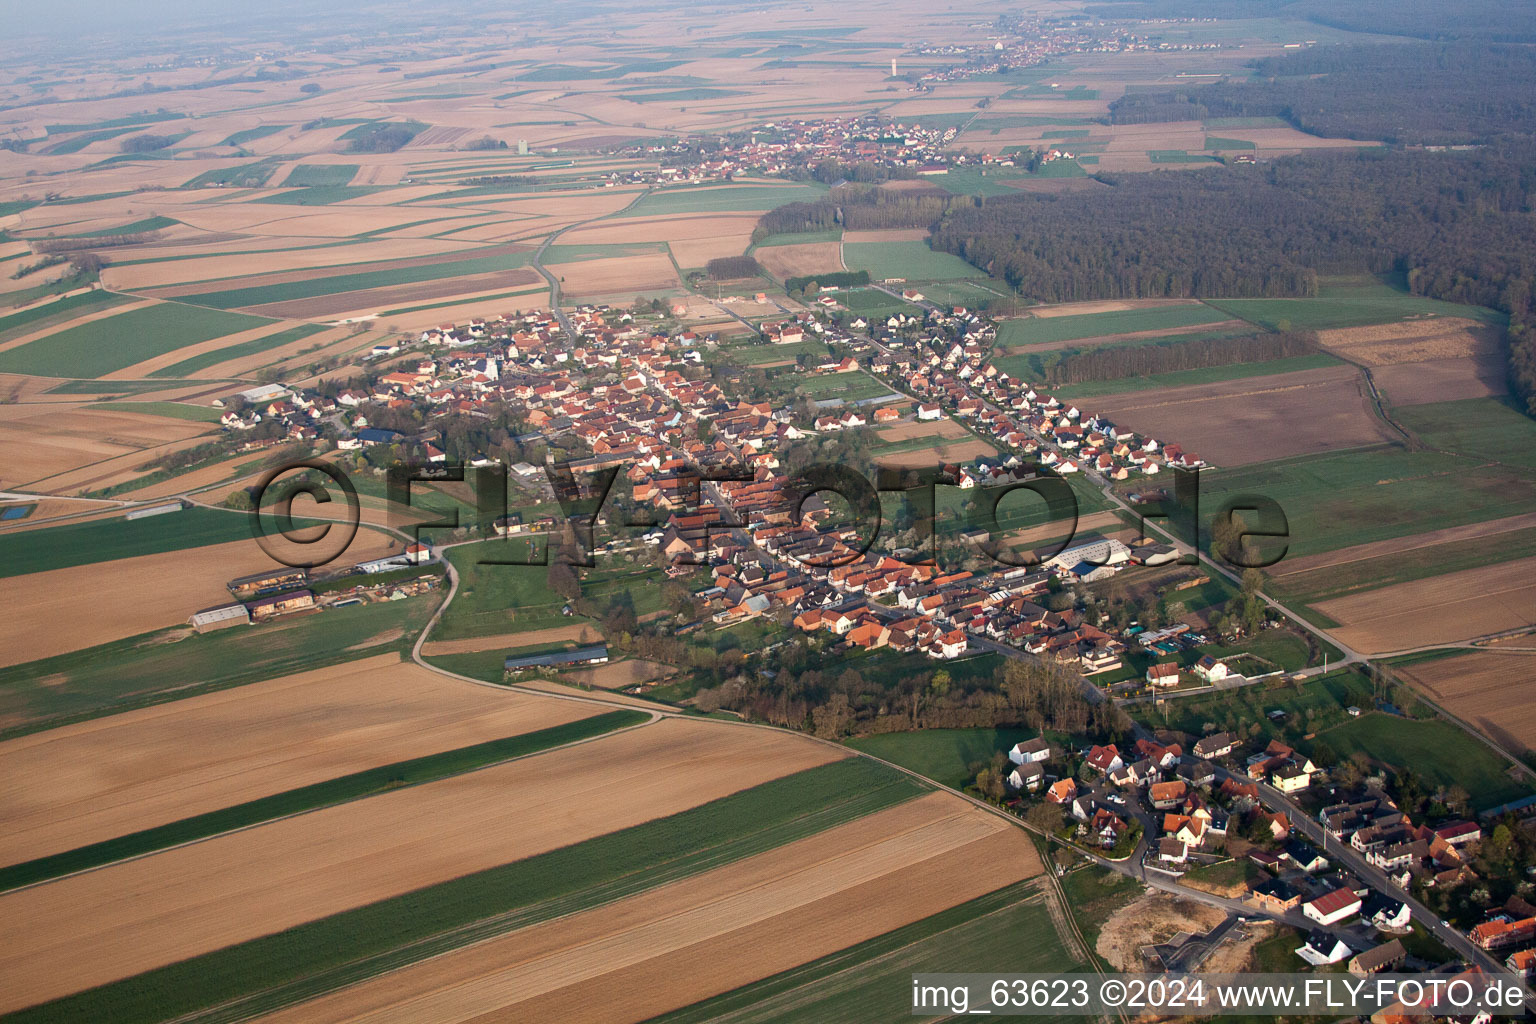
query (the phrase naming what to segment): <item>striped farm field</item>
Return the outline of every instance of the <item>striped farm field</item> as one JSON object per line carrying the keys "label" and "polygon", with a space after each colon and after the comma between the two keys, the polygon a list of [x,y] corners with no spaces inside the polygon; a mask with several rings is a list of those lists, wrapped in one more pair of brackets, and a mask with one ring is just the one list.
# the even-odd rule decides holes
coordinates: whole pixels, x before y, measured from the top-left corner
{"label": "striped farm field", "polygon": [[[275,562],[249,535],[244,540],[122,559],[99,565],[80,565],[8,578],[4,584],[13,609],[0,621],[0,665],[15,665],[115,641],[186,622],[196,610],[230,602],[226,581],[241,575],[271,569]],[[360,561],[397,552],[397,542],[378,531],[361,531],[347,553]],[[40,531],[31,531],[8,539],[40,536]]]}
{"label": "striped farm field", "polygon": [[948,794],[933,793],[620,901],[524,929],[266,1018],[272,1024],[335,1024],[362,1019],[377,1021],[465,1020],[483,1017],[601,1023],[644,1020],[857,944],[1039,873],[1040,865],[1030,840],[1021,830]]}
{"label": "striped farm field", "polygon": [[[794,841],[921,795],[923,786],[872,761],[839,759],[837,749],[778,732],[672,719],[491,768],[335,807],[1,896],[0,1012],[18,1011],[15,1021],[90,1020],[97,1023],[164,1020],[237,999],[240,1016],[287,1006],[430,955],[614,900]],[[19,931],[22,921],[48,922],[43,930]],[[611,782],[616,765],[625,767],[627,785]]]}
{"label": "striped farm field", "polygon": [[269,319],[162,301],[64,329],[0,353],[0,371],[46,376],[84,378],[99,377],[149,359],[223,336],[236,334],[270,324]]}
{"label": "striped farm field", "polygon": [[0,792],[0,865],[15,864],[366,769],[573,721],[601,711],[593,705],[499,692],[448,678],[388,654],[155,706],[0,743],[0,774],[35,780],[31,787]]}
{"label": "striped farm field", "polygon": [[291,271],[156,290],[155,294],[164,298],[179,298],[186,302],[222,310],[285,303],[348,292],[388,288],[431,281],[516,270],[529,264],[531,250],[518,246],[499,246],[470,251],[477,254],[452,253],[362,266],[349,272]]}

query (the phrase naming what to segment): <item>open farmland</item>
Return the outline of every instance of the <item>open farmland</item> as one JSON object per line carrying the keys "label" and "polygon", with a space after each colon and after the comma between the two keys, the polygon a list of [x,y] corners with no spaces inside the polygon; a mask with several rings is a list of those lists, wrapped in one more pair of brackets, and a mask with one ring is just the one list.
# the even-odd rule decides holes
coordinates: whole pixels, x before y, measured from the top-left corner
{"label": "open farmland", "polygon": [[898,240],[852,242],[845,240],[842,246],[842,260],[850,270],[868,270],[873,280],[939,281],[986,276],[984,272],[956,256],[931,250],[926,241],[896,239]]}
{"label": "open farmland", "polygon": [[[161,1017],[227,1002],[246,1016],[283,1007],[399,968],[403,963],[453,951],[516,929],[624,898],[800,839],[922,795],[923,786],[873,762],[857,758],[829,761],[810,768],[791,762],[768,780],[668,815],[627,826],[633,814],[622,814],[617,831],[587,823],[585,812],[574,825],[576,833],[543,852],[299,926],[282,935],[265,936],[42,1006],[22,1016],[36,1021],[73,1020],[83,1014],[102,1024]],[[660,728],[648,727],[522,761],[525,766],[562,759],[583,749],[599,758],[626,738]],[[732,731],[715,724],[688,723],[688,730]],[[756,746],[746,750],[754,776],[759,766]],[[516,857],[521,842],[505,852]]]}
{"label": "open farmland", "polygon": [[[982,958],[1006,971],[1051,973],[1081,962],[1081,955],[1060,938],[1061,921],[1035,883],[1021,883],[973,900],[865,942],[660,1018],[658,1024],[768,1024],[797,1021],[894,1020],[910,1012],[910,994],[896,991],[891,979],[929,971],[966,971]],[[1029,944],[1015,941],[1020,934],[1032,936]]]}
{"label": "open farmland", "polygon": [[1536,675],[1536,653],[1500,651],[1472,652],[1423,661],[1397,667],[1396,673],[1414,683],[1451,714],[1473,725],[1500,744],[1513,751],[1536,750],[1536,704],[1529,699],[1530,682]]}
{"label": "open farmland", "polygon": [[37,785],[0,794],[0,817],[7,825],[0,843],[0,864],[16,863],[376,766],[576,720],[600,711],[593,705],[497,693],[424,670],[391,654],[226,690],[0,743],[0,768],[9,778],[33,778]]}
{"label": "open farmland", "polygon": [[[194,611],[230,601],[225,582],[234,577],[271,568],[273,561],[249,536],[246,540],[31,573],[11,578],[4,584],[17,609],[0,624],[0,665],[15,665],[113,641],[186,621]],[[360,531],[346,557],[358,560],[384,556],[400,543],[373,531]]]}
{"label": "open farmland", "polygon": [[395,602],[368,604],[322,614],[289,616],[258,626],[197,634],[185,625],[0,669],[0,736],[12,737],[289,674],[311,670],[381,652],[405,650],[436,604],[436,595]]}
{"label": "open farmland", "polygon": [[[836,751],[775,733],[726,729],[707,723],[665,721],[578,746],[276,822],[0,897],[1,919],[28,932],[0,943],[9,953],[0,955],[0,1010],[13,1010],[373,902],[676,812],[836,758]],[[629,781],[623,788],[610,784],[613,764],[624,764]],[[59,945],[92,954],[60,959]],[[388,850],[379,850],[379,835],[392,836]]]}
{"label": "open farmland", "polygon": [[1177,300],[1157,300],[1157,304],[1124,302],[1073,303],[1044,307],[1033,316],[1003,321],[999,325],[998,346],[1007,350],[1087,339],[1148,332],[1158,332],[1228,322],[1232,316],[1198,302]]}
{"label": "open farmland", "polygon": [[0,405],[0,486],[19,487],[121,456],[139,456],[143,462],[151,460],[160,446],[199,437],[210,432],[206,423],[169,419],[136,412],[73,404]]}
{"label": "open farmland", "polygon": [[1393,436],[1374,415],[1357,369],[1348,365],[1229,381],[1217,385],[1149,390],[1097,399],[1093,406],[1114,422],[1167,442],[1174,440],[1216,466],[1232,466],[1388,440]]}
{"label": "open farmland", "polygon": [[1290,554],[1299,557],[1528,513],[1536,499],[1536,484],[1528,471],[1438,452],[1389,447],[1353,450],[1253,464],[1202,476],[1202,506],[1214,510],[1235,494],[1264,494],[1280,503],[1290,521]]}
{"label": "open farmland", "polygon": [[781,281],[800,276],[840,272],[844,270],[841,254],[841,246],[836,242],[813,242],[801,244],[792,244],[757,248],[752,254],[766,271],[775,278]]}
{"label": "open farmland", "polygon": [[1497,326],[1457,317],[1435,317],[1398,323],[1322,331],[1318,339],[1325,349],[1353,362],[1370,366],[1377,385],[1395,406],[1410,406],[1500,395],[1507,391],[1507,367],[1501,350],[1503,333]]}
{"label": "open farmland", "polygon": [[1519,628],[1536,626],[1536,556],[1407,582],[1364,593],[1318,602],[1315,608],[1341,625],[1331,632],[1341,641],[1366,653],[1378,654],[1458,641]]}
{"label": "open farmland", "polygon": [[[932,794],[769,851],[601,908],[526,929],[268,1018],[272,1021],[416,1020],[466,1018],[497,1012],[528,1020],[637,1021],[738,987],[885,933],[1038,873],[1039,863],[1029,839],[1005,822],[943,794]],[[962,874],[949,869],[957,858],[975,866]]]}
{"label": "open farmland", "polygon": [[28,343],[0,352],[0,370],[37,375],[84,378],[100,377],[148,359],[220,337],[261,327],[271,322],[258,317],[165,302],[143,306],[74,327],[68,327]]}
{"label": "open farmland", "polygon": [[664,253],[647,253],[639,255],[580,260],[568,263],[551,264],[550,269],[561,281],[562,292],[574,298],[590,298],[606,296],[630,299],[637,293],[669,290],[680,286],[672,260]]}

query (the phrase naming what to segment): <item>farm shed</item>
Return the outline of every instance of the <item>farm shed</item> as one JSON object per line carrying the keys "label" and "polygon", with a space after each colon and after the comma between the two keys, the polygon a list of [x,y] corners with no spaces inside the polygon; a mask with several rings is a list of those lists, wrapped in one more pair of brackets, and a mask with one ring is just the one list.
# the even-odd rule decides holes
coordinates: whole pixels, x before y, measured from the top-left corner
{"label": "farm shed", "polygon": [[242,604],[237,603],[210,608],[194,613],[189,621],[199,634],[240,625],[250,624],[250,615],[248,609]]}

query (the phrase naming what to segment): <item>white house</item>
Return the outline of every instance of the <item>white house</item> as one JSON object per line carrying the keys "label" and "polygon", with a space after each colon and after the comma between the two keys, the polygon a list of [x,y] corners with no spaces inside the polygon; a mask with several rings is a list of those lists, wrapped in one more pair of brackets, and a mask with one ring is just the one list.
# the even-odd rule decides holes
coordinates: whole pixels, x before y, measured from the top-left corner
{"label": "white house", "polygon": [[1041,737],[1034,739],[1020,742],[1015,744],[1008,755],[1011,762],[1018,765],[1048,761],[1050,754],[1050,746],[1048,741]]}
{"label": "white house", "polygon": [[1305,916],[1323,926],[1330,926],[1343,921],[1357,913],[1362,906],[1361,899],[1351,890],[1342,888],[1331,891],[1304,903],[1302,909]]}
{"label": "white house", "polygon": [[1208,684],[1213,684],[1224,680],[1231,674],[1226,664],[1208,655],[1201,658],[1194,667],[1193,672],[1199,679]]}

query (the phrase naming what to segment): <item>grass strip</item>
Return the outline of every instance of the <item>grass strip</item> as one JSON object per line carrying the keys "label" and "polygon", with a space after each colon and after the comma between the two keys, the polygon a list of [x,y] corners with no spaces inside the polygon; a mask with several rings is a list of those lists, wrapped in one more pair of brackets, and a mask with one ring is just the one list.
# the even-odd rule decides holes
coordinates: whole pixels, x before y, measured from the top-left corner
{"label": "grass strip", "polygon": [[868,758],[850,758],[796,773],[663,818],[317,920],[9,1014],[12,1024],[91,1021],[95,1024],[144,1024],[177,1018],[180,1024],[206,1024],[247,1019],[511,930],[618,899],[782,845],[921,795],[927,787]]}
{"label": "grass strip", "polygon": [[0,891],[100,866],[267,821],[354,800],[390,790],[434,781],[640,723],[650,717],[642,711],[620,710],[566,724],[390,764],[279,793],[67,851],[0,868]]}

